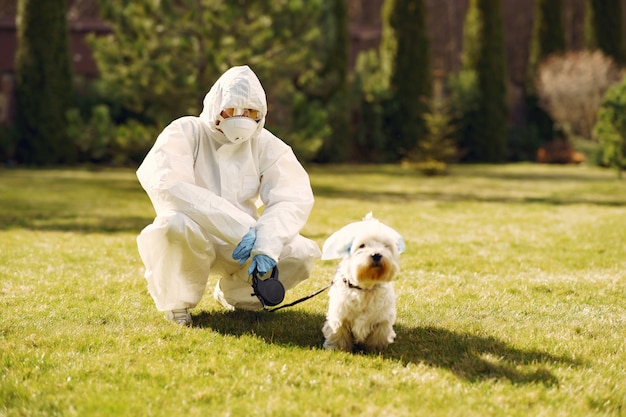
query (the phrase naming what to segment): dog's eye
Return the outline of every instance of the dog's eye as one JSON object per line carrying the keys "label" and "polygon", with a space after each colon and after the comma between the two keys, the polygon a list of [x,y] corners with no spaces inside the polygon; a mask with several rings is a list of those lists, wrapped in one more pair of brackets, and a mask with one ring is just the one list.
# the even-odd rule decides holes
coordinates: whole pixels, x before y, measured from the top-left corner
{"label": "dog's eye", "polygon": [[365,248],[366,245],[365,244],[361,244],[359,247],[359,249],[361,249]]}

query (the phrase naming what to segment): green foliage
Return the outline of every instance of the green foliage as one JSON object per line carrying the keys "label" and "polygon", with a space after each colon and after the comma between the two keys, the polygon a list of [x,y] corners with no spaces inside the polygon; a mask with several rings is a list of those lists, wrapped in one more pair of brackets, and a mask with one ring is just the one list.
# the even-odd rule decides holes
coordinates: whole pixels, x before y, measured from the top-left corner
{"label": "green foliage", "polygon": [[397,154],[388,148],[386,132],[384,126],[384,106],[387,96],[389,76],[383,72],[385,67],[381,64],[378,52],[374,50],[368,50],[360,53],[357,59],[353,84],[352,100],[354,106],[355,122],[353,158],[357,161],[382,162],[395,159]]}
{"label": "green foliage", "polygon": [[481,34],[481,47],[476,68],[479,90],[481,95],[480,100],[477,144],[480,145],[473,150],[478,160],[489,162],[503,162],[506,156],[507,124],[506,79],[504,39],[502,13],[502,5],[500,0],[477,0],[478,6],[481,11],[483,20],[483,30]]}
{"label": "green foliage", "polygon": [[111,117],[109,106],[100,104],[92,107],[88,116],[84,119],[78,108],[69,109],[67,116],[68,120],[68,139],[74,142],[79,152],[79,162],[120,165],[139,164],[143,159],[147,150],[152,145],[159,131],[157,127],[152,127],[131,119],[117,127]]}
{"label": "green foliage", "polygon": [[381,42],[381,57],[385,62],[381,65],[389,67],[388,100],[384,103],[385,113],[385,127],[389,148],[400,156],[416,146],[426,133],[426,124],[423,116],[428,110],[429,99],[432,95],[432,81],[430,61],[430,46],[427,28],[427,14],[424,0],[386,0],[383,4],[383,38]]}
{"label": "green foliage", "polygon": [[[162,0],[139,0],[131,2],[111,2],[102,0],[100,4],[105,18],[111,23],[113,34],[92,39],[91,43],[106,88],[105,93],[116,102],[123,103],[127,119],[136,119],[149,126],[163,126],[181,115],[199,113],[204,95],[222,72],[234,65],[249,64],[256,73],[267,90],[269,110],[267,125],[283,132],[284,139],[288,142],[294,127],[291,122],[291,111],[296,90],[293,81],[314,77],[322,69],[314,54],[319,44],[320,32],[316,26],[322,12],[323,1],[284,0],[280,1],[265,0],[255,2],[210,0],[184,1]],[[306,140],[319,141],[319,134]],[[305,144],[304,153],[309,152],[310,144]]]}
{"label": "green foliage", "polygon": [[604,54],[613,58],[617,63],[622,64],[626,63],[626,44],[623,19],[623,2],[620,0],[586,0],[585,29],[585,44],[588,49],[600,49]]}
{"label": "green foliage", "polygon": [[359,54],[355,68],[352,99],[354,103],[356,128],[355,133],[354,154],[359,161],[382,162],[396,161],[407,154],[426,134],[426,124],[423,116],[428,110],[428,103],[432,93],[432,84],[429,51],[429,43],[426,27],[426,9],[422,0],[386,0],[383,4],[383,25],[381,44],[378,51],[364,51]]}
{"label": "green foliage", "polygon": [[619,83],[608,89],[604,97],[598,113],[597,121],[594,127],[594,135],[599,138],[603,156],[603,162],[607,165],[616,168],[620,178],[622,171],[626,169],[626,77]]}
{"label": "green foliage", "polygon": [[462,145],[467,151],[466,158],[473,161],[494,162],[501,162],[506,158],[507,124],[506,77],[502,6],[500,0],[471,0],[467,14],[464,38],[464,71],[475,71],[478,99],[476,112],[465,118],[471,124],[463,127],[464,139]]}
{"label": "green foliage", "polygon": [[[535,0],[533,30],[530,45],[530,53],[527,71],[526,94],[526,116],[527,124],[524,134],[516,136],[520,139],[510,144],[510,152],[519,155],[526,154],[525,160],[533,160],[538,147],[554,138],[555,129],[554,122],[547,112],[539,104],[539,99],[536,92],[535,81],[540,63],[552,54],[564,52],[566,47],[565,40],[565,33],[562,15],[562,0]],[[520,153],[521,149],[526,149]]]}
{"label": "green foliage", "polygon": [[16,75],[16,118],[15,123],[19,139],[17,144],[16,157],[19,162],[39,165],[65,163],[73,163],[76,158],[76,151],[73,143],[66,138],[66,112],[71,105],[72,83],[68,37],[64,0],[18,0],[18,46],[15,63]]}
{"label": "green foliage", "polygon": [[117,165],[127,165],[133,163],[140,163],[146,155],[147,151],[154,141],[161,129],[159,127],[147,125],[134,120],[129,120],[128,122],[117,127],[115,139],[113,142],[111,151],[113,163]]}
{"label": "green foliage", "polygon": [[67,114],[68,124],[68,139],[75,143],[79,153],[79,160],[93,162],[108,162],[110,154],[110,146],[115,138],[115,127],[109,113],[109,108],[104,105],[98,105],[92,108],[92,112],[90,116],[87,120],[83,120],[81,115],[79,109],[75,108],[69,110]]}
{"label": "green foliage", "polygon": [[430,111],[424,114],[424,118],[427,130],[425,135],[408,154],[404,164],[418,170],[427,175],[440,175],[447,173],[448,163],[454,160],[458,155],[458,153],[455,142],[456,127],[453,123],[453,119],[450,112],[445,103],[438,103],[433,100],[430,105]]}
{"label": "green foliage", "polygon": [[319,151],[325,139],[332,138],[331,132],[331,128],[328,123],[327,112],[323,105],[319,101],[307,100],[306,96],[300,92],[295,92],[293,99],[292,117],[291,121],[292,125],[292,132],[289,136],[289,143],[293,148],[298,150],[298,156],[304,160],[309,161],[315,158]]}
{"label": "green foliage", "polygon": [[565,32],[562,15],[562,0],[535,0],[533,29],[530,46],[530,52],[527,72],[528,76],[526,86],[527,92],[533,92],[535,88],[535,79],[537,70],[540,63],[551,54],[564,52],[566,48],[565,37]]}
{"label": "green foliage", "polygon": [[475,71],[478,64],[477,60],[480,54],[482,41],[480,35],[482,33],[484,24],[480,9],[479,9],[475,0],[472,0],[467,10],[464,22],[463,31],[463,47],[461,61],[463,70],[468,71]]}
{"label": "green foliage", "polygon": [[570,142],[574,150],[581,153],[584,155],[586,163],[591,165],[598,166],[606,166],[602,160],[602,149],[599,140],[589,140],[585,138],[579,136],[575,136],[571,138],[568,138],[568,142]]}
{"label": "green foliage", "polygon": [[[313,112],[317,107],[319,116],[322,109],[326,112],[326,121],[328,129],[316,131],[311,131],[312,138],[322,138],[323,142],[317,153],[315,160],[321,162],[340,162],[345,161],[349,158],[350,142],[352,133],[349,97],[349,40],[348,17],[348,0],[332,0],[324,2],[321,14],[319,38],[316,43],[317,56],[310,56],[308,64],[313,64],[312,68],[300,75],[296,80],[299,90],[303,93]],[[317,118],[312,113],[311,118]],[[302,110],[307,107],[301,106]]]}
{"label": "green foliage", "polygon": [[477,114],[479,107],[479,100],[480,96],[477,83],[476,71],[468,69],[464,69],[457,73],[451,73],[448,78],[446,87],[448,94],[448,98],[452,120],[457,127],[456,142],[458,147],[462,154],[466,154],[470,145],[468,139],[476,135],[474,133]]}

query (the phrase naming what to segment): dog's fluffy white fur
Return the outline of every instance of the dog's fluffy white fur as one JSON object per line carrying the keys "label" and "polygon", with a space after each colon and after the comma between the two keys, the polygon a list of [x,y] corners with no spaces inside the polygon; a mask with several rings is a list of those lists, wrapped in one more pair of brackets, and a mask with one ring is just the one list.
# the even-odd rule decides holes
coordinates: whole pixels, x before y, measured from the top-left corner
{"label": "dog's fluffy white fur", "polygon": [[322,329],[325,339],[324,348],[351,351],[358,345],[367,350],[382,350],[394,341],[396,334],[393,329],[396,316],[396,296],[392,281],[399,270],[399,257],[404,248],[404,242],[399,233],[380,222],[369,213],[362,221],[349,224],[331,235],[324,244],[322,259],[342,259],[338,267],[329,292],[329,303],[326,321]]}

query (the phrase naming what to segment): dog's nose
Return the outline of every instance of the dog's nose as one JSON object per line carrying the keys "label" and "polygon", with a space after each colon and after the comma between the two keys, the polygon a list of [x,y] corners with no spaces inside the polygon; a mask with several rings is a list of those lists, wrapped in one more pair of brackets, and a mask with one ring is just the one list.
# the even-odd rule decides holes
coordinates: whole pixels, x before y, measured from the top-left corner
{"label": "dog's nose", "polygon": [[371,255],[372,260],[376,263],[377,263],[381,260],[382,256],[382,255],[378,253],[375,253]]}

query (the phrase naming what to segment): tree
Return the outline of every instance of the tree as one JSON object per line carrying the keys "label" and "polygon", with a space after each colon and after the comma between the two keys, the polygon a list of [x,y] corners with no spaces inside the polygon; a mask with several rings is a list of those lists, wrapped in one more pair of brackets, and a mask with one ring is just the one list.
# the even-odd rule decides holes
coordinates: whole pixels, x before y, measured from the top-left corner
{"label": "tree", "polygon": [[588,49],[600,49],[604,54],[613,58],[618,64],[622,64],[626,63],[626,51],[624,37],[624,32],[622,6],[622,0],[587,0],[586,5],[585,28],[585,42]]}
{"label": "tree", "polygon": [[603,164],[616,168],[618,175],[621,179],[622,171],[626,170],[626,77],[624,77],[620,83],[614,85],[606,92],[599,110],[597,121],[594,128],[594,133],[599,139],[602,151]]}
{"label": "tree", "polygon": [[74,145],[66,136],[66,113],[71,105],[72,89],[72,76],[69,51],[67,23],[65,13],[65,0],[18,0],[18,49],[16,53],[16,100],[17,108],[15,124],[19,137],[17,145],[16,156],[18,161],[40,165],[47,164],[70,163],[75,160],[76,152]]}
{"label": "tree", "polygon": [[[314,67],[300,74],[296,81],[297,88],[304,94],[303,107],[316,106],[327,110],[324,119],[324,126],[329,131],[315,159],[320,162],[345,162],[349,156],[351,145],[350,141],[351,135],[348,73],[349,75],[349,46],[348,7],[347,0],[331,0],[326,2],[321,14],[320,24],[321,30],[317,43],[318,57],[311,62],[320,64],[319,68]],[[308,125],[317,129],[322,126]],[[297,129],[301,126],[293,126]]]}
{"label": "tree", "polygon": [[485,162],[503,162],[506,156],[507,129],[506,77],[504,39],[501,0],[471,0],[467,14],[464,32],[463,71],[475,72],[475,79],[478,98],[475,109],[471,109],[471,117],[464,118],[470,125],[463,128],[464,136],[461,146],[466,152],[466,159]]}
{"label": "tree", "polygon": [[313,128],[305,126],[306,138],[292,129],[293,118],[319,123],[320,109],[303,107],[304,111],[312,111],[312,116],[292,113],[302,100],[293,80],[316,75],[310,68],[321,69],[315,54],[320,32],[316,26],[322,11],[323,0],[248,1],[194,0],[137,0],[130,2],[113,2],[101,0],[100,5],[105,19],[111,24],[113,33],[109,36],[91,39],[95,56],[108,95],[124,106],[122,118],[139,121],[147,125],[161,126],[184,114],[198,114],[205,94],[222,72],[234,65],[248,64],[255,71],[268,91],[268,125],[293,146],[297,153],[306,158],[315,153],[317,148],[308,143],[322,144],[323,127]]}
{"label": "tree", "polygon": [[624,76],[621,70],[610,57],[605,56],[600,50],[592,51],[571,52],[561,55],[554,55],[543,62],[538,70],[536,86],[540,104],[560,126],[566,138],[582,137],[587,140],[593,140],[593,129],[601,102],[607,90]]}
{"label": "tree", "polygon": [[535,0],[533,29],[531,38],[529,59],[527,71],[526,94],[526,103],[527,123],[530,133],[527,139],[530,143],[525,146],[535,149],[528,149],[528,154],[535,154],[537,146],[554,138],[554,122],[546,111],[540,107],[535,85],[538,66],[549,56],[556,53],[562,53],[566,50],[565,39],[565,33],[562,16],[562,0]]}
{"label": "tree", "polygon": [[552,54],[564,52],[566,48],[565,33],[562,15],[562,0],[535,0],[533,29],[532,33],[528,66],[528,75],[527,90],[534,91],[534,81],[539,63]]}
{"label": "tree", "polygon": [[429,109],[429,102],[432,95],[432,81],[426,9],[424,0],[385,0],[383,7],[383,37],[381,43],[381,65],[388,68],[383,71],[389,74],[388,90],[388,99],[385,104],[386,113],[385,128],[388,133],[389,147],[397,154],[396,158],[411,151],[425,135],[427,130],[424,115]]}

